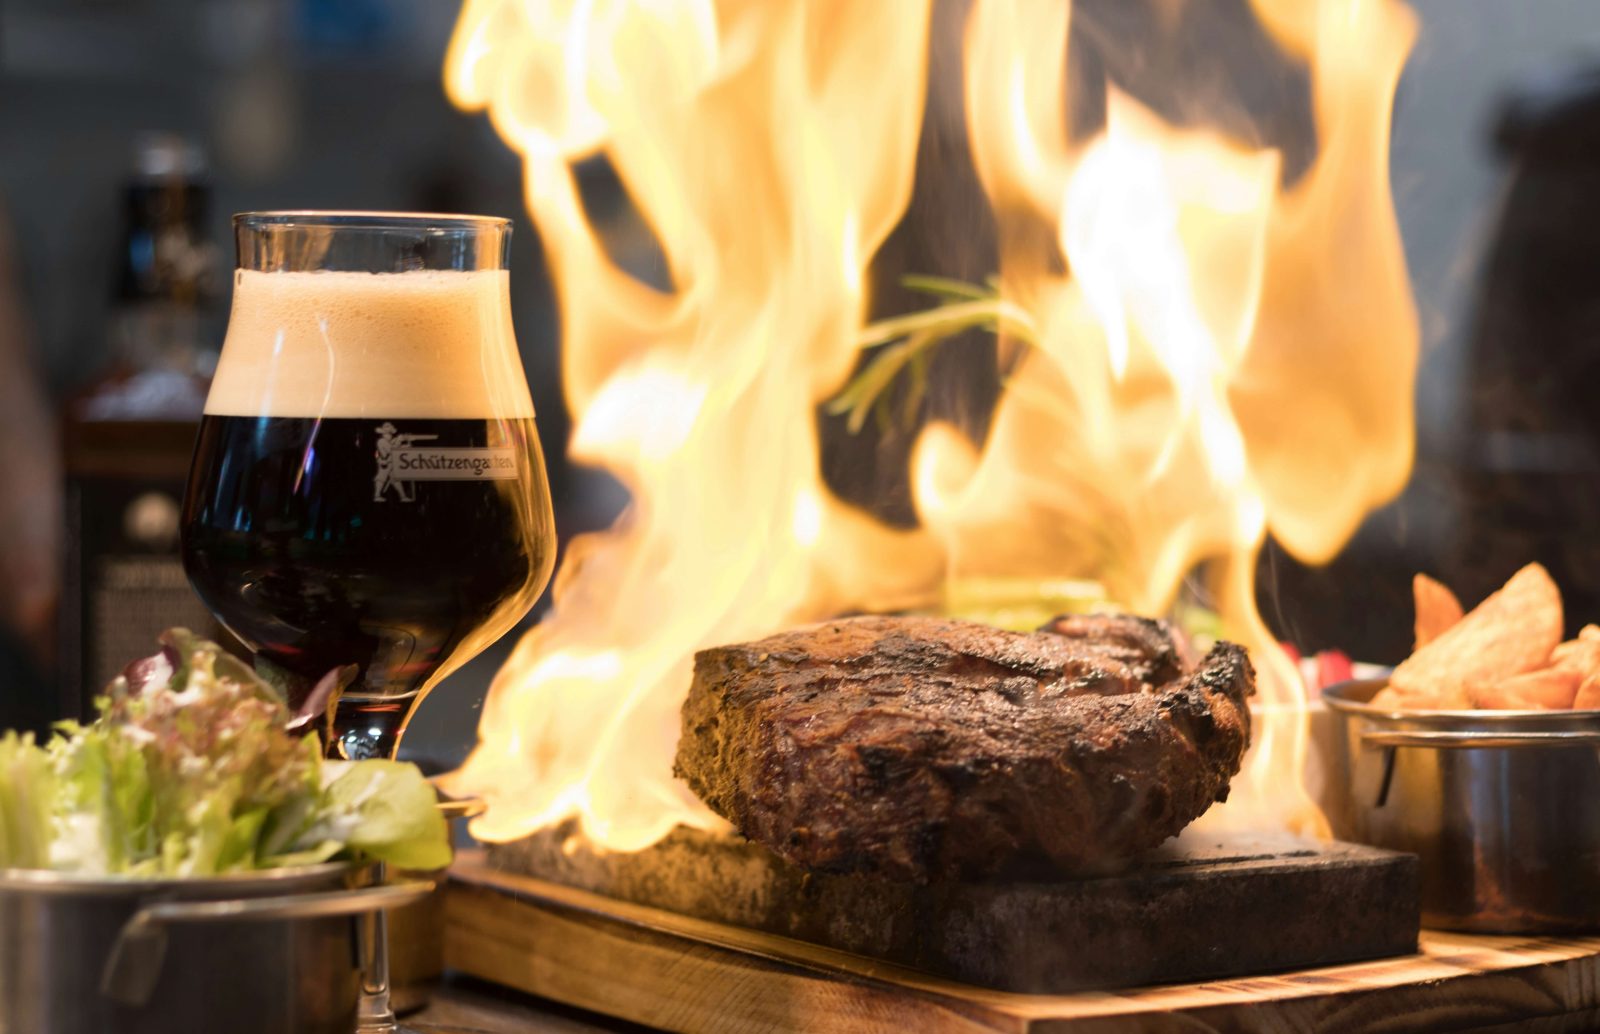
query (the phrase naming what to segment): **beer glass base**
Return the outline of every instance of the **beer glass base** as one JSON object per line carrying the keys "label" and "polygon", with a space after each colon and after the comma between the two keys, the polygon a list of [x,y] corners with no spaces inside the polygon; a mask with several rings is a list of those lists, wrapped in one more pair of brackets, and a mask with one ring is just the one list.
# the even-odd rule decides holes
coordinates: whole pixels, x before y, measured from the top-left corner
{"label": "beer glass base", "polygon": [[492,1034],[492,1032],[483,1028],[425,1023],[414,1025],[407,1023],[395,1023],[391,1021],[387,1026],[380,1025],[374,1026],[358,1025],[355,1034]]}
{"label": "beer glass base", "polygon": [[380,1013],[359,1016],[356,1028],[356,1034],[407,1034],[408,1028],[402,1028],[396,1022],[392,1011],[386,1014]]}

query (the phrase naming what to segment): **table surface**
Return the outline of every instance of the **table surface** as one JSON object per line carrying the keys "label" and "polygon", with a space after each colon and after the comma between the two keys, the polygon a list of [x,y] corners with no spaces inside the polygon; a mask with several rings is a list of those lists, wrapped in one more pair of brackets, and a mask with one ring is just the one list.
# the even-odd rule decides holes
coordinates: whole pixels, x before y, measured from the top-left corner
{"label": "table surface", "polygon": [[652,1029],[572,1007],[456,974],[449,974],[435,992],[431,1004],[419,1012],[402,1018],[402,1025],[413,1027],[421,1034],[574,1034],[634,1034]]}

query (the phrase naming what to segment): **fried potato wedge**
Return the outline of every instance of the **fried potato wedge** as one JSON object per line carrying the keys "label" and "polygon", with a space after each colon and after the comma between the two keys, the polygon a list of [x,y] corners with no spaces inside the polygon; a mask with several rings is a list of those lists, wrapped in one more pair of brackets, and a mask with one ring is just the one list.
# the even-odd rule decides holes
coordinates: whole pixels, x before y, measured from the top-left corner
{"label": "fried potato wedge", "polygon": [[1473,710],[1476,706],[1469,696],[1465,686],[1457,685],[1442,686],[1422,695],[1396,692],[1403,709],[1420,710]]}
{"label": "fried potato wedge", "polygon": [[1581,684],[1572,705],[1573,709],[1587,710],[1594,709],[1600,709],[1600,673],[1593,673],[1586,677]]}
{"label": "fried potato wedge", "polygon": [[1510,679],[1546,666],[1554,648],[1561,642],[1563,622],[1561,594],[1546,570],[1536,562],[1521,569],[1500,589],[1393,670],[1390,683],[1401,695],[1430,700],[1444,696],[1453,687],[1494,687]]}
{"label": "fried potato wedge", "polygon": [[1414,703],[1408,703],[1407,698],[1391,687],[1386,686],[1375,694],[1368,703],[1371,707],[1387,710],[1401,710],[1418,706]]}
{"label": "fried potato wedge", "polygon": [[1454,593],[1447,586],[1424,574],[1418,573],[1413,580],[1413,589],[1415,605],[1415,638],[1414,649],[1420,649],[1437,638],[1460,621],[1463,616],[1463,608]]}
{"label": "fried potato wedge", "polygon": [[1491,685],[1469,684],[1465,693],[1475,709],[1547,710],[1562,710],[1571,708],[1584,677],[1579,672],[1553,667],[1525,673]]}
{"label": "fried potato wedge", "polygon": [[1390,685],[1379,691],[1369,702],[1369,706],[1390,710],[1470,710],[1475,708],[1469,697],[1465,688],[1459,685],[1444,686],[1426,693],[1405,693]]}
{"label": "fried potato wedge", "polygon": [[1576,672],[1583,676],[1600,672],[1600,634],[1592,635],[1590,631],[1600,633],[1600,627],[1589,625],[1576,638],[1557,645],[1552,652],[1551,658],[1553,666]]}

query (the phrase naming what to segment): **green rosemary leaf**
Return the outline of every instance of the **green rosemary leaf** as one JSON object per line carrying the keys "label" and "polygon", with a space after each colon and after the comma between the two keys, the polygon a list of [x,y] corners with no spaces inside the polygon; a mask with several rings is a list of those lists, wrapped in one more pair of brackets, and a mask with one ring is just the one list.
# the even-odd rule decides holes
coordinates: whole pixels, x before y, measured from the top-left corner
{"label": "green rosemary leaf", "polygon": [[948,299],[975,300],[991,297],[997,290],[991,285],[989,289],[962,281],[944,277],[918,274],[907,274],[901,278],[901,284],[907,289]]}
{"label": "green rosemary leaf", "polygon": [[909,363],[909,374],[902,413],[905,426],[913,425],[926,395],[932,356],[930,351],[924,350],[914,354]]}
{"label": "green rosemary leaf", "polygon": [[864,350],[882,349],[825,407],[829,415],[848,415],[847,426],[851,434],[859,433],[869,415],[875,414],[886,431],[894,413],[888,392],[901,371],[909,371],[910,379],[900,403],[901,416],[908,425],[914,421],[927,391],[929,348],[973,328],[1009,336],[1036,347],[1039,342],[1030,312],[1000,296],[998,277],[989,277],[986,287],[940,277],[909,274],[901,279],[908,288],[940,297],[943,301],[929,309],[885,319],[864,327],[857,344]]}
{"label": "green rosemary leaf", "polygon": [[940,339],[941,335],[924,331],[910,336],[877,354],[846,390],[851,402],[837,411],[849,413],[847,428],[854,435],[860,431],[870,410],[886,393],[889,386],[909,361],[918,353]]}
{"label": "green rosemary leaf", "polygon": [[861,348],[877,347],[924,330],[938,330],[940,337],[947,337],[993,317],[998,299],[981,298],[964,302],[952,303],[879,321],[864,328],[858,342]]}

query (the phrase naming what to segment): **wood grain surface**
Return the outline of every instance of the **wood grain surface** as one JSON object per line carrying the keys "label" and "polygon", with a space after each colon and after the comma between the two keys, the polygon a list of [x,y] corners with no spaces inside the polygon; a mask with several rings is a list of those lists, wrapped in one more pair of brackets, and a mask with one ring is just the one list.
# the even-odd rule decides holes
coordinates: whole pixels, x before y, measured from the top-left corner
{"label": "wood grain surface", "polygon": [[1027,994],[1064,994],[1087,990],[1224,979],[1270,971],[1342,964],[1415,951],[1420,923],[1418,858],[1359,845],[1277,836],[1197,833],[1191,830],[1137,859],[1123,871],[1094,877],[922,885],[808,871],[743,838],[682,828],[636,853],[604,851],[566,823],[484,851],[490,867],[682,916],[784,937],[871,958],[962,984]]}
{"label": "wood grain surface", "polygon": [[973,988],[783,937],[698,920],[488,868],[479,855],[465,852],[454,867],[447,898],[446,964],[461,972],[568,1004],[666,1030],[704,1032],[772,1032],[795,1031],[1062,1034],[1109,1031],[1378,1032],[1437,1030],[1583,1031],[1600,1028],[1600,938],[1497,937],[1424,932],[1419,955],[1233,980],[1067,995],[1024,995]]}

